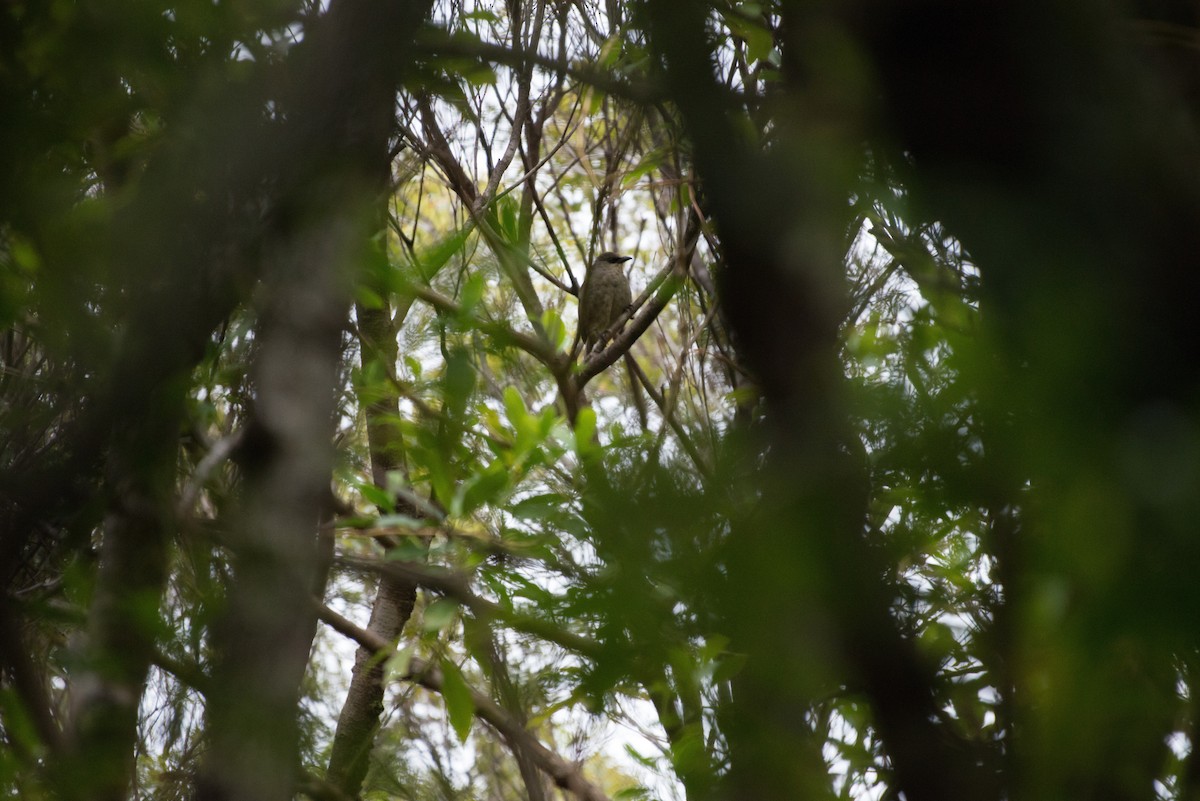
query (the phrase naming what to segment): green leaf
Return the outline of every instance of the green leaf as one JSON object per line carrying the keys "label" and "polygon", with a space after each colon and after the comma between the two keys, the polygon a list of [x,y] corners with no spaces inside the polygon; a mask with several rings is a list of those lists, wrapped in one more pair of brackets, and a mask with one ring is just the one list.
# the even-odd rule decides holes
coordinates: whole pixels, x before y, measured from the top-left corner
{"label": "green leaf", "polygon": [[589,115],[594,116],[599,112],[607,96],[603,91],[593,87],[589,87],[585,96]]}
{"label": "green leaf", "polygon": [[487,85],[495,85],[497,78],[495,72],[489,65],[477,63],[460,72],[469,85],[475,87]]}
{"label": "green leaf", "polygon": [[413,378],[419,380],[423,372],[423,366],[419,360],[410,355],[407,354],[402,358],[405,365],[409,370]]}
{"label": "green leaf", "polygon": [[474,713],[474,705],[469,688],[459,668],[448,660],[442,660],[441,667],[443,681],[441,691],[450,723],[461,743],[465,742],[469,733]]}
{"label": "green leaf", "polygon": [[493,12],[489,10],[476,10],[467,12],[461,14],[461,19],[466,20],[476,20],[493,23],[499,23],[499,17]]}
{"label": "green leaf", "polygon": [[610,70],[615,67],[621,56],[622,42],[620,38],[614,36],[606,40],[601,46],[595,63],[598,68],[605,70]]}
{"label": "green leaf", "polygon": [[384,298],[377,292],[373,289],[364,285],[359,285],[356,289],[356,299],[359,304],[368,309],[380,309],[384,307]]}
{"label": "green leaf", "polygon": [[37,753],[40,749],[41,743],[31,719],[24,705],[15,693],[4,687],[0,692],[0,712],[4,717],[7,737],[12,744],[20,746],[30,753]]}
{"label": "green leaf", "polygon": [[384,557],[385,561],[419,561],[425,559],[428,554],[428,547],[425,542],[414,537],[404,537],[393,547],[386,552]]}
{"label": "green leaf", "polygon": [[542,326],[546,333],[547,337],[553,345],[555,350],[561,352],[566,344],[567,329],[560,316],[554,309],[546,309],[543,313],[541,320]]}
{"label": "green leaf", "polygon": [[565,503],[564,497],[558,493],[546,493],[525,498],[506,510],[515,517],[522,519],[544,521],[558,515]]}
{"label": "green leaf", "polygon": [[41,259],[35,246],[26,238],[17,234],[6,231],[5,236],[11,262],[18,270],[27,276],[31,276],[39,271],[41,264]]}
{"label": "green leaf", "polygon": [[481,472],[477,473],[465,482],[461,491],[461,502],[455,505],[460,514],[468,514],[483,505],[497,501],[507,490],[510,480],[510,472],[502,461],[496,460]]}
{"label": "green leaf", "polygon": [[431,632],[440,631],[448,627],[455,619],[459,610],[459,604],[455,601],[445,598],[438,598],[428,605],[424,611],[422,622],[423,631]]}
{"label": "green leaf", "polygon": [[707,752],[702,728],[697,723],[683,726],[682,731],[673,738],[670,749],[670,757],[672,763],[679,775],[687,775],[703,769],[708,762]]}
{"label": "green leaf", "polygon": [[459,300],[464,321],[474,316],[474,312],[483,297],[486,287],[486,276],[481,272],[475,272],[466,281],[460,293]]}
{"label": "green leaf", "polygon": [[628,756],[641,766],[650,769],[658,768],[655,761],[652,757],[645,756],[635,749],[632,745],[626,744],[624,748]]}
{"label": "green leaf", "polygon": [[529,599],[543,609],[551,605],[555,600],[554,595],[543,588],[525,579],[514,576],[518,587],[513,593],[514,596]]}
{"label": "green leaf", "polygon": [[598,453],[598,447],[594,441],[597,429],[597,425],[595,411],[590,407],[583,407],[576,418],[575,431],[575,449],[580,458],[586,458]]}
{"label": "green leaf", "polygon": [[698,656],[701,661],[708,662],[718,660],[726,651],[730,642],[729,638],[720,634],[713,634],[706,638],[704,642],[699,649]]}
{"label": "green leaf", "polygon": [[725,653],[716,663],[715,667],[712,673],[713,681],[718,682],[722,682],[727,681],[735,677],[740,672],[747,662],[747,658],[745,654],[735,653]]}
{"label": "green leaf", "polygon": [[384,673],[389,681],[405,678],[409,675],[413,653],[411,649],[406,648],[397,651],[389,657],[384,667]]}
{"label": "green leaf", "polygon": [[644,155],[639,162],[622,177],[622,186],[627,187],[633,184],[646,175],[659,167],[663,160],[663,151],[660,149],[653,149]]}
{"label": "green leaf", "polygon": [[416,261],[419,273],[427,281],[433,279],[437,274],[454,255],[462,250],[474,229],[474,223],[468,222],[461,228],[440,240],[430,248],[417,252]]}
{"label": "green leaf", "polygon": [[476,374],[468,353],[465,349],[456,349],[447,360],[443,381],[443,388],[446,410],[449,415],[457,420],[465,413],[468,399],[475,387]]}
{"label": "green leaf", "polygon": [[390,513],[395,510],[395,499],[394,495],[370,483],[363,482],[358,485],[358,489],[363,498],[375,506],[382,511]]}
{"label": "green leaf", "polygon": [[748,61],[752,62],[764,60],[769,60],[774,48],[774,41],[772,33],[757,19],[750,19],[737,13],[728,13],[723,16],[731,32],[746,43]]}
{"label": "green leaf", "polygon": [[509,386],[505,388],[503,397],[505,409],[510,422],[516,430],[520,430],[522,426],[528,425],[530,415],[520,394],[514,387]]}
{"label": "green leaf", "polygon": [[516,201],[511,195],[506,195],[496,200],[496,216],[499,230],[506,242],[513,245],[519,241],[519,229],[518,225],[519,209]]}
{"label": "green leaf", "polygon": [[502,439],[507,439],[511,432],[503,424],[496,410],[487,406],[483,406],[478,410],[479,418],[489,433],[494,437]]}
{"label": "green leaf", "polygon": [[612,796],[615,801],[635,801],[645,799],[649,799],[653,797],[648,787],[639,785],[635,785],[616,791]]}

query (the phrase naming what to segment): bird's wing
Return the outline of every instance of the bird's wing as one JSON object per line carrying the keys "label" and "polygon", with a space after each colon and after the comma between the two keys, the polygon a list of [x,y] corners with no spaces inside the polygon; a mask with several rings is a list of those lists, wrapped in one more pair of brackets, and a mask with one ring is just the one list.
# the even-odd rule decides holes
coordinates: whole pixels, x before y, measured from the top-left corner
{"label": "bird's wing", "polygon": [[591,325],[592,311],[589,304],[592,279],[592,275],[590,271],[585,278],[580,288],[578,308],[578,327],[581,338],[587,341]]}
{"label": "bird's wing", "polygon": [[620,276],[620,290],[615,299],[613,313],[613,317],[617,316],[632,304],[632,296],[630,284],[628,278],[622,273]]}

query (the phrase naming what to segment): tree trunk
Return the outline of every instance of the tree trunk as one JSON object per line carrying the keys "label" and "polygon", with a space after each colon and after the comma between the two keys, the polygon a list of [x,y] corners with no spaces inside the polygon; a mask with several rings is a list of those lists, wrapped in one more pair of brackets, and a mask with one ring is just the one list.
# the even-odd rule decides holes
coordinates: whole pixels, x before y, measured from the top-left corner
{"label": "tree trunk", "polygon": [[[339,716],[327,771],[327,779],[349,797],[358,797],[368,768],[370,752],[383,710],[383,664],[372,660],[372,653],[361,647],[357,650],[352,680]],[[399,432],[391,422],[399,413],[399,397],[390,382],[387,389],[366,409],[368,440],[373,480],[378,487],[387,488],[387,473],[404,468],[403,447]],[[412,581],[389,575],[382,575],[373,605],[368,630],[388,642],[396,641],[413,611],[417,586]],[[363,372],[373,363],[379,365],[387,376],[393,376],[397,357],[397,331],[390,315],[390,306],[385,302],[382,308],[368,308],[361,303],[356,307]],[[416,516],[416,509],[400,509],[405,513]],[[386,258],[385,254],[377,253],[376,258]]]}

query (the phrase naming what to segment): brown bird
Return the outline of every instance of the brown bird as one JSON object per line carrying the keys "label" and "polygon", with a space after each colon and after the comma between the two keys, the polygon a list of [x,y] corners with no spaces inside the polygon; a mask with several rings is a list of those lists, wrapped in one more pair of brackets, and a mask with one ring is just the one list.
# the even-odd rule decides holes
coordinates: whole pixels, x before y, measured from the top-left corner
{"label": "brown bird", "polygon": [[579,326],[580,338],[585,342],[585,352],[612,335],[610,328],[617,319],[633,302],[629,282],[622,265],[633,257],[621,256],[611,252],[600,253],[587,272],[580,290],[579,303]]}

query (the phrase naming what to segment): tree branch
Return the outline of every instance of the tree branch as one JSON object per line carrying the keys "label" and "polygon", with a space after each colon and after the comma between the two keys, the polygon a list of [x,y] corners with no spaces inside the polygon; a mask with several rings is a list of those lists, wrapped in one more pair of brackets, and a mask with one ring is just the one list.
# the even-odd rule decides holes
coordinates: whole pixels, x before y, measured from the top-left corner
{"label": "tree branch", "polygon": [[[480,329],[500,342],[513,345],[526,352],[554,371],[563,360],[563,355],[553,350],[547,341],[515,330],[504,323],[475,318],[475,322]],[[462,307],[455,301],[429,287],[413,283],[407,290],[439,311],[457,317],[462,317],[464,313]]]}
{"label": "tree branch", "polygon": [[468,578],[464,574],[417,563],[397,560],[383,561],[343,557],[337,563],[352,569],[400,577],[413,581],[423,587],[458,601],[478,618],[486,620],[498,620],[516,630],[539,637],[587,658],[596,660],[601,654],[601,648],[595,641],[569,632],[543,620],[529,616],[515,614],[501,606],[478,595],[471,590]]}
{"label": "tree branch", "polygon": [[615,337],[606,348],[587,356],[574,378],[575,390],[581,390],[590,380],[625,354],[665,308],[679,287],[684,276],[699,237],[700,228],[696,216],[691,215],[682,243],[670,260],[669,265],[658,274],[630,307],[613,324],[614,331],[629,321],[634,309],[640,309],[628,327]]}
{"label": "tree branch", "polygon": [[[471,689],[470,694],[476,716],[500,733],[514,751],[521,750],[560,788],[568,791],[584,801],[608,801],[608,796],[583,776],[579,765],[569,762],[550,749],[517,722],[501,707],[479,691]],[[385,658],[395,652],[392,644],[369,631],[363,629],[326,606],[314,601],[318,617],[329,626],[373,653],[375,658]],[[438,668],[415,656],[410,660],[408,672],[402,677],[440,694],[444,685],[443,675]]]}

